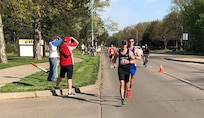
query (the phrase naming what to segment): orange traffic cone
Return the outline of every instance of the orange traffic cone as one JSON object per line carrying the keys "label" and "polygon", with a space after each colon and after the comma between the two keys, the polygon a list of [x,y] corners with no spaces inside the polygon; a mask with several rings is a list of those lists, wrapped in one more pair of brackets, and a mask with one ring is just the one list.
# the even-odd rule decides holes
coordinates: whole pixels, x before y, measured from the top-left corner
{"label": "orange traffic cone", "polygon": [[164,71],[161,63],[159,72],[163,72]]}

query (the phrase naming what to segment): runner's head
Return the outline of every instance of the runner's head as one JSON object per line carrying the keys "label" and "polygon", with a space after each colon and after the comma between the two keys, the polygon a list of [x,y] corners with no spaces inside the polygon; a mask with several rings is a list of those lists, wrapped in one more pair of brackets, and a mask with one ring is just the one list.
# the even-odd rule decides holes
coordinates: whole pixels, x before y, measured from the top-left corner
{"label": "runner's head", "polygon": [[122,43],[122,48],[121,46],[122,49],[127,48],[128,43],[127,40],[122,40],[121,45]]}
{"label": "runner's head", "polygon": [[110,47],[113,47],[113,43],[110,43]]}
{"label": "runner's head", "polygon": [[128,41],[128,47],[134,46],[134,42],[135,42],[133,38],[129,38]]}
{"label": "runner's head", "polygon": [[55,41],[59,38],[57,36],[53,36],[52,39],[52,41]]}

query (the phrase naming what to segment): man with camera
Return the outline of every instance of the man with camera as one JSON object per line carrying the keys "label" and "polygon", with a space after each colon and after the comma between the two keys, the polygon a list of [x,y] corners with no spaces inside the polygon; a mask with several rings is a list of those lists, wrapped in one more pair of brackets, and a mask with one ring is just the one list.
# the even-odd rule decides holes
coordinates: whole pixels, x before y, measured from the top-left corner
{"label": "man with camera", "polygon": [[72,96],[76,94],[72,93],[72,80],[73,70],[74,60],[72,51],[78,46],[79,42],[73,37],[65,37],[63,44],[60,47],[60,74],[57,79],[56,83],[56,87],[54,88],[59,88],[58,86],[61,81],[62,78],[64,78],[66,73],[67,73],[67,77],[68,81],[67,80],[68,90],[68,96]]}

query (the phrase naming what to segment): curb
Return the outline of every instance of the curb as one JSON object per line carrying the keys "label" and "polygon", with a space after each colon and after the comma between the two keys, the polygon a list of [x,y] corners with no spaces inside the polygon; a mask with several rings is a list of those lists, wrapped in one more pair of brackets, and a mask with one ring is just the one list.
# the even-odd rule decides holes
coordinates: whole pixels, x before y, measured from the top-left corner
{"label": "curb", "polygon": [[204,62],[192,61],[183,60],[177,59],[168,58],[164,58],[164,59],[174,61],[184,62],[188,62],[195,63],[204,64]]}
{"label": "curb", "polygon": [[[62,92],[61,94],[60,90],[52,90],[38,91],[26,92],[22,92],[6,93],[0,93],[0,100],[11,99],[15,99],[28,98],[32,98],[47,97],[54,96],[63,95],[67,95],[67,89],[63,89],[61,90]],[[74,88],[73,91],[76,91],[74,92],[79,93],[92,90],[97,89],[96,85],[89,85],[87,86],[86,86],[78,88]]]}

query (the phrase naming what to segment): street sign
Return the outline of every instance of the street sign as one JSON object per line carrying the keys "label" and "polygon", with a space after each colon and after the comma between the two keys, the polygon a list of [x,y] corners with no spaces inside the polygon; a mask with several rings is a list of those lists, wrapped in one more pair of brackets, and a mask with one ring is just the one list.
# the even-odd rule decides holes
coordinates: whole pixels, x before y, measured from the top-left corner
{"label": "street sign", "polygon": [[89,32],[93,32],[91,31],[96,32],[98,31],[95,29],[91,30],[89,30]]}
{"label": "street sign", "polygon": [[188,40],[188,33],[183,33],[183,40]]}

